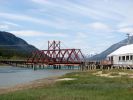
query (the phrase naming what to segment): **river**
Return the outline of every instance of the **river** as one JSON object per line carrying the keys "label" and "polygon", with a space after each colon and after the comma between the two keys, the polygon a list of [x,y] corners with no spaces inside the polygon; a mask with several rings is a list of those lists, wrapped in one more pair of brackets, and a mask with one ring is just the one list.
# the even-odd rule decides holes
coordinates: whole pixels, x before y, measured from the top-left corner
{"label": "river", "polygon": [[70,72],[72,72],[72,70],[51,70],[53,69],[49,70],[45,69],[46,70],[37,70],[35,71],[31,69],[22,68],[7,66],[0,66],[0,88],[2,88],[14,86],[19,84],[26,83],[39,79],[41,79],[51,77],[60,76]]}

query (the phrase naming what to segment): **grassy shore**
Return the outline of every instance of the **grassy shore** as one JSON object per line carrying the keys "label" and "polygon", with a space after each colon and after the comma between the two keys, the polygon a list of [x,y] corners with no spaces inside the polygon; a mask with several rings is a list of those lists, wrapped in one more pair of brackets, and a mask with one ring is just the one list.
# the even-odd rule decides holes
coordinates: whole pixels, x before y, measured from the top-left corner
{"label": "grassy shore", "polygon": [[[96,74],[100,71],[91,71],[87,72],[76,72],[67,74],[59,78],[61,79],[66,78],[71,78],[75,80],[55,80],[56,82],[51,83],[46,85],[46,84],[40,86],[27,89],[20,90],[13,92],[8,93],[0,95],[0,100],[133,100],[133,79],[128,77],[128,75],[126,74],[122,74],[121,77],[115,77],[111,78],[109,77],[99,76]],[[120,72],[121,71],[117,71],[111,70],[113,71],[104,71],[101,73],[106,74],[104,73],[108,74],[109,73],[114,76],[119,74],[116,74],[116,72]],[[127,73],[129,72],[131,76],[132,75],[132,71],[123,71]],[[122,70],[121,72],[123,72]],[[110,73],[111,72],[113,73]]]}

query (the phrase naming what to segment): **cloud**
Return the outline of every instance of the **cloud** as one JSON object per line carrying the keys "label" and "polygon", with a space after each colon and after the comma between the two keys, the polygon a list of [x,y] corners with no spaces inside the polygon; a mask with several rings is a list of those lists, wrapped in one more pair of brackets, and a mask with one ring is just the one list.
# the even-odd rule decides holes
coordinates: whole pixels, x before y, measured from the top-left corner
{"label": "cloud", "polygon": [[8,30],[9,28],[9,26],[5,24],[0,24],[0,30]]}
{"label": "cloud", "polygon": [[70,46],[75,48],[79,48],[83,50],[85,54],[86,53],[88,52],[88,51],[87,47],[88,43],[86,43],[86,39],[90,39],[87,37],[89,36],[88,33],[80,32],[76,33],[76,34],[72,40],[65,43],[67,43],[72,44]]}
{"label": "cloud", "polygon": [[[102,50],[107,46],[115,42],[123,38],[118,32],[132,32],[133,18],[132,20],[133,12],[132,13],[133,8],[132,4],[133,4],[132,0],[125,1],[123,0],[84,0],[84,2],[81,0],[25,0],[21,2],[24,4],[17,4],[19,5],[15,7],[16,3],[15,1],[11,2],[8,3],[11,5],[7,6],[3,5],[2,1],[0,15],[1,20],[6,19],[11,22],[6,22],[1,25],[6,25],[4,26],[0,26],[4,29],[15,30],[19,30],[14,32],[17,36],[21,36],[23,39],[27,39],[27,41],[32,41],[32,44],[35,41],[37,45],[40,44],[39,42],[43,42],[42,40],[54,39],[60,39],[64,41],[68,42],[69,45],[73,47],[75,46],[79,48],[92,48],[89,50],[94,51],[98,51]],[[37,43],[33,38],[35,38],[36,40],[36,36],[39,39],[43,39]],[[100,46],[98,45],[105,43],[106,43],[105,46]],[[22,9],[24,11],[26,8],[26,11],[22,13]],[[110,41],[107,45],[106,41]],[[94,48],[96,47],[100,48],[98,49]],[[27,3],[31,1],[33,2],[29,3]],[[129,27],[129,22],[131,23]],[[118,24],[122,24],[118,26],[117,27]],[[114,32],[113,30],[118,30]],[[64,34],[64,33],[68,33],[69,34]],[[12,22],[17,22],[17,25],[16,23]],[[7,1],[9,0],[4,0]],[[15,11],[13,10],[16,9]],[[49,33],[52,32],[54,33]],[[62,37],[64,38],[59,38]]]}
{"label": "cloud", "polygon": [[101,30],[105,31],[110,30],[110,27],[107,25],[103,23],[99,22],[97,22],[89,24],[89,27],[95,30]]}
{"label": "cloud", "polygon": [[0,30],[6,31],[16,27],[20,27],[20,25],[10,22],[6,21],[2,21],[0,24]]}
{"label": "cloud", "polygon": [[81,38],[83,39],[88,37],[88,33],[79,32],[76,34],[76,38],[82,39]]}
{"label": "cloud", "polygon": [[120,28],[124,28],[133,26],[133,24],[131,20],[130,22],[126,21],[128,22],[124,22],[118,23],[119,24],[115,27]]}
{"label": "cloud", "polygon": [[28,21],[41,24],[47,24],[48,22],[48,21],[41,19],[35,18],[30,16],[18,14],[8,13],[2,13],[1,11],[0,16],[1,17],[10,19],[17,20]]}
{"label": "cloud", "polygon": [[[57,12],[59,15],[59,12],[62,12],[66,14],[71,15],[75,14],[79,16],[84,16],[88,17],[92,19],[105,20],[105,19],[116,20],[121,20],[122,18],[122,16],[118,13],[115,13],[116,12],[115,11],[111,9],[106,9],[108,8],[104,7],[106,5],[102,6],[101,6],[97,3],[98,1],[91,2],[86,0],[87,3],[82,4],[84,3],[83,2],[81,3],[77,3],[65,0],[65,1],[58,2],[47,0],[30,0],[34,3],[39,4],[39,8],[39,9],[43,9],[42,10],[38,10],[41,11],[45,11],[47,10],[43,10],[46,8],[48,10],[50,9],[51,11],[51,8],[54,8],[55,11],[59,11]],[[40,5],[41,5],[43,6],[40,7]],[[114,13],[116,14],[114,16]],[[96,5],[93,5],[94,4]]]}
{"label": "cloud", "polygon": [[41,36],[48,37],[67,37],[67,35],[62,33],[47,33],[38,31],[28,30],[23,30],[19,31],[9,31],[12,33],[18,36],[29,37],[38,37],[36,36],[41,37],[39,36],[43,37]]}
{"label": "cloud", "polygon": [[126,28],[122,28],[118,30],[118,32],[127,33],[133,33],[133,27],[124,27]]}
{"label": "cloud", "polygon": [[30,0],[33,2],[41,4],[46,4],[47,1],[48,3],[48,0]]}
{"label": "cloud", "polygon": [[20,25],[12,22],[7,21],[3,21],[3,23],[9,25],[9,26],[20,27]]}
{"label": "cloud", "polygon": [[[58,20],[57,19],[56,17],[55,20],[51,20],[49,19],[45,20],[45,19],[38,18],[31,16],[18,14],[8,13],[4,13],[0,12],[0,17],[1,17],[13,20],[24,21],[27,23],[28,22],[39,24],[49,26],[56,29],[67,29],[71,27],[74,27],[74,23],[75,25],[78,23],[76,23],[72,21],[72,23],[70,20],[70,22],[67,20],[62,19]],[[16,24],[15,23],[7,22],[6,22],[8,24],[16,26],[21,26]]]}

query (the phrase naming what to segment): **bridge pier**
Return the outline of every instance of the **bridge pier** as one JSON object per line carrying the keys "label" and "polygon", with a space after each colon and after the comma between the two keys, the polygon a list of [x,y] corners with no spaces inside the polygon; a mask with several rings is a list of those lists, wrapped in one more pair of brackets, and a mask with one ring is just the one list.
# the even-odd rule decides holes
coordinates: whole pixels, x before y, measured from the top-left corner
{"label": "bridge pier", "polygon": [[33,70],[36,70],[37,69],[37,65],[35,63],[33,66]]}
{"label": "bridge pier", "polygon": [[83,64],[77,63],[70,63],[69,65],[69,62],[63,63],[59,63],[55,64],[57,63],[53,64],[53,63],[50,65],[49,65],[45,63],[40,63],[36,62],[38,63],[34,62],[35,63],[31,62],[27,62],[26,60],[17,60],[19,61],[15,60],[7,60],[3,61],[0,61],[2,63],[8,64],[15,67],[30,68],[34,70],[41,69],[46,69],[44,68],[48,69],[52,69],[50,68],[60,70],[62,69],[73,70],[75,69],[84,70],[86,69],[84,68]]}

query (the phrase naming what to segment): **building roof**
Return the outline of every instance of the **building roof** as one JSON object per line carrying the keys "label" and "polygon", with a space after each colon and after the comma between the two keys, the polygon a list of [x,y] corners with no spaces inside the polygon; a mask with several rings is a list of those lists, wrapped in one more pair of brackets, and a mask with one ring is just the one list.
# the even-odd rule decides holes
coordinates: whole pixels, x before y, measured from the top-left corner
{"label": "building roof", "polygon": [[133,44],[128,44],[130,45],[123,46],[116,50],[107,56],[121,55],[126,54],[133,54]]}

